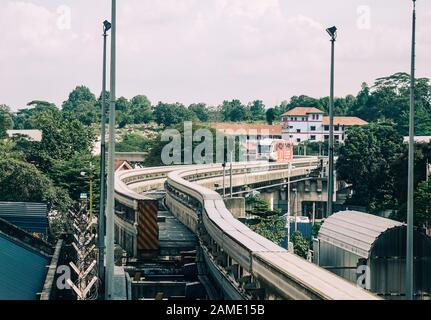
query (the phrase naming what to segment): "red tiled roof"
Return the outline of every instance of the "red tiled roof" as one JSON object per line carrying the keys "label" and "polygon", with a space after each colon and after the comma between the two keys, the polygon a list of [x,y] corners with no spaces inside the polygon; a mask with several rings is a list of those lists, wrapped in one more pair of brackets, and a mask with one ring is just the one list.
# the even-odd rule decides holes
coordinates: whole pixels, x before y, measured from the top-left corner
{"label": "red tiled roof", "polygon": [[281,125],[275,125],[259,124],[251,123],[253,124],[245,123],[213,123],[209,125],[212,128],[224,132],[229,131],[233,131],[233,133],[243,131],[247,132],[251,135],[255,134],[272,135],[277,135],[282,136],[282,129]]}
{"label": "red tiled roof", "polygon": [[323,114],[325,113],[321,110],[317,108],[313,107],[297,107],[283,114],[283,116],[304,116],[308,114]]}
{"label": "red tiled roof", "polygon": [[[357,117],[334,117],[334,125],[354,126],[357,125],[361,126],[362,125],[366,125],[369,123]],[[323,117],[323,125],[329,125],[329,117]]]}

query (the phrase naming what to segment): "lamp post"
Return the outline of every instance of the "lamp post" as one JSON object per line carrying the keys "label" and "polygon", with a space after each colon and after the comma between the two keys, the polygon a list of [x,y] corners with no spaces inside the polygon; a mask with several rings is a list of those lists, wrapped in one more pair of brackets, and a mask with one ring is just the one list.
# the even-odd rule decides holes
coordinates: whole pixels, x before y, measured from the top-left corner
{"label": "lamp post", "polygon": [[223,199],[227,198],[226,197],[226,189],[225,182],[226,178],[225,180],[226,176],[226,162],[225,162],[222,164],[223,168]]}
{"label": "lamp post", "polygon": [[[106,67],[107,36],[107,32],[111,29],[111,23],[105,20],[103,23],[103,64],[102,87],[102,95],[101,118],[101,144],[100,167],[100,200],[98,224],[98,247],[99,251],[98,262],[98,270],[99,278],[104,284],[104,275],[105,271],[104,267],[105,233],[105,198],[106,200],[105,191],[105,186],[106,182],[105,178],[106,170],[106,121]],[[101,286],[101,287],[103,291],[103,286]]]}
{"label": "lamp post", "polygon": [[337,36],[337,28],[334,26],[326,30],[331,38],[331,67],[330,90],[329,118],[329,125],[330,129],[329,136],[329,162],[328,185],[328,194],[327,215],[330,216],[333,214],[333,204],[334,182],[334,109],[334,68],[335,60],[334,62],[335,43]]}
{"label": "lamp post", "polygon": [[233,155],[234,151],[233,149],[230,153],[230,198],[233,198]]}
{"label": "lamp post", "polygon": [[116,0],[112,0],[112,15],[111,46],[111,60],[110,95],[109,122],[109,144],[108,167],[107,199],[106,222],[106,262],[105,285],[105,300],[113,300],[113,287],[114,265],[114,215],[115,205],[114,192],[115,174],[114,170],[115,152],[115,124],[116,82]]}
{"label": "lamp post", "polygon": [[408,192],[407,215],[407,237],[406,268],[406,279],[405,283],[406,289],[406,298],[413,301],[414,295],[414,263],[413,240],[414,209],[414,159],[415,143],[414,139],[415,131],[415,99],[414,95],[415,91],[415,59],[416,25],[416,0],[413,0],[412,44],[411,55],[411,73],[410,96],[409,136],[409,145],[408,168]]}

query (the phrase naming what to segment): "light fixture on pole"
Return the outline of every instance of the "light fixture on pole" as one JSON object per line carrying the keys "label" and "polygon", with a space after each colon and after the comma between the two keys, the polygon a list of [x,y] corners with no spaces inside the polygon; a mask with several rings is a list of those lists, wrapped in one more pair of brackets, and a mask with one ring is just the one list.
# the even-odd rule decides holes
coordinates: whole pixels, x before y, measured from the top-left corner
{"label": "light fixture on pole", "polygon": [[409,136],[409,144],[408,167],[408,190],[407,213],[407,229],[406,272],[406,279],[405,283],[406,289],[406,298],[409,300],[413,300],[414,296],[414,263],[413,240],[414,209],[414,161],[415,143],[414,139],[415,133],[415,96],[414,98],[415,90],[415,56],[416,34],[416,0],[413,0],[412,44],[411,55],[411,73],[410,96]]}
{"label": "light fixture on pole", "polygon": [[334,57],[335,49],[335,43],[337,36],[337,29],[334,25],[333,27],[326,29],[327,33],[331,36],[331,66],[330,89],[329,117],[329,154],[329,163],[328,184],[327,188],[328,192],[327,215],[330,216],[333,214],[333,205],[334,183],[334,67],[335,61]]}
{"label": "light fixture on pole", "polygon": [[112,0],[111,49],[111,61],[110,96],[109,119],[109,141],[107,193],[106,216],[106,259],[105,282],[105,300],[113,300],[114,254],[114,218],[115,202],[114,195],[115,171],[114,167],[115,163],[115,116],[116,94],[116,0]]}
{"label": "light fixture on pole", "polygon": [[[99,278],[103,284],[104,282],[104,277],[105,269],[104,262],[105,240],[105,211],[106,189],[106,72],[107,68],[106,64],[107,60],[107,33],[111,28],[111,23],[106,20],[103,23],[103,58],[102,91],[101,121],[101,138],[100,171],[100,200],[98,224],[98,249],[99,253],[98,260],[98,272]],[[105,289],[101,286],[101,293]]]}

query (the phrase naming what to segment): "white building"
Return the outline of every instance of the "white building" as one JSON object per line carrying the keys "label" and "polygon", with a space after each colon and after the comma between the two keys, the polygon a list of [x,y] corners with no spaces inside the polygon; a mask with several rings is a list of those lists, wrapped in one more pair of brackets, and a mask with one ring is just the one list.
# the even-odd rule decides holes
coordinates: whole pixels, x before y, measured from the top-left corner
{"label": "white building", "polygon": [[[282,132],[284,140],[292,141],[295,144],[299,144],[306,141],[315,142],[323,142],[329,139],[329,117],[324,116],[324,112],[314,107],[297,107],[282,115]],[[334,137],[336,142],[344,142],[348,128],[354,126],[359,126],[368,124],[367,122],[357,117],[334,117]]]}

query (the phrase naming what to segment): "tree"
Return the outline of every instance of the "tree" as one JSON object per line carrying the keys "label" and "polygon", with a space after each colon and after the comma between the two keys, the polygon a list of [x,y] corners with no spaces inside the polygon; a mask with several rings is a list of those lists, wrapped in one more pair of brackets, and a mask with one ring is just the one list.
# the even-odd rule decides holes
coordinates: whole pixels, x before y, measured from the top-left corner
{"label": "tree", "polygon": [[73,157],[77,153],[90,152],[95,139],[93,131],[74,118],[66,116],[57,109],[47,111],[38,113],[32,120],[33,125],[43,131],[43,137],[41,142],[31,142],[24,140],[17,140],[17,149],[21,150],[26,155],[26,160],[34,164],[44,172],[50,172],[55,160],[67,160]]}
{"label": "tree", "polygon": [[78,86],[69,94],[69,98],[63,103],[62,110],[65,114],[70,115],[74,118],[76,118],[84,124],[86,125],[90,125],[93,123],[98,123],[100,112],[95,95],[90,91],[90,89],[84,86]]}
{"label": "tree", "polygon": [[265,120],[266,115],[266,111],[265,106],[261,100],[256,100],[254,101],[248,105],[251,115],[251,120],[256,121],[260,121]]}
{"label": "tree", "polygon": [[291,239],[294,249],[294,253],[299,256],[305,259],[307,258],[310,246],[310,245],[309,241],[298,231],[296,231],[292,234]]}
{"label": "tree", "polygon": [[[378,78],[371,89],[364,83],[355,101],[349,114],[358,116],[368,121],[379,121],[391,120],[397,124],[397,131],[404,136],[408,134],[409,113],[410,83],[410,74],[400,72],[386,77]],[[420,78],[416,80],[415,98],[416,102],[416,135],[431,135],[431,91],[430,80],[426,78]]]}
{"label": "tree", "polygon": [[25,157],[23,152],[21,150],[17,150],[16,144],[13,140],[9,139],[0,139],[0,159],[4,160],[9,159],[14,159],[24,161]]}
{"label": "tree", "polygon": [[249,109],[243,105],[240,101],[241,100],[234,99],[236,100],[228,101],[224,101],[220,109],[225,121],[229,121],[236,122],[246,121],[250,120],[251,116]]}
{"label": "tree", "polygon": [[276,110],[273,108],[271,108],[267,110],[266,115],[266,120],[269,125],[273,125],[273,124],[276,119]]}
{"label": "tree", "polygon": [[191,121],[193,117],[192,112],[188,110],[185,106],[179,103],[170,104],[159,102],[155,109],[154,115],[155,117],[155,121],[160,125],[164,125],[165,127],[169,127],[173,125],[179,124],[185,121]]}
{"label": "tree", "polygon": [[116,150],[119,152],[147,152],[152,144],[152,140],[142,135],[138,134],[126,134],[123,138],[121,142],[116,145]]}
{"label": "tree", "polygon": [[39,129],[36,121],[40,114],[59,114],[60,110],[53,104],[49,102],[35,100],[37,101],[31,101],[26,105],[30,108],[26,108],[19,110],[14,120],[14,128],[18,130],[35,129]]}
{"label": "tree", "polygon": [[[75,201],[78,201],[81,193],[89,193],[89,177],[91,176],[93,180],[93,198],[97,200],[99,199],[98,194],[100,178],[99,175],[99,162],[97,158],[88,153],[75,153],[70,159],[60,160],[56,160],[49,174],[55,184],[61,188],[68,191],[69,196]],[[85,172],[85,176],[81,175]],[[94,201],[95,206],[97,201]]]}
{"label": "tree", "polygon": [[0,105],[0,139],[7,137],[7,130],[11,129],[13,126],[13,117],[8,106],[4,105]]}
{"label": "tree", "polygon": [[424,226],[427,228],[431,228],[431,180],[425,181],[420,183],[416,191],[414,203],[415,203],[415,224],[420,226]]}
{"label": "tree", "polygon": [[288,111],[296,107],[314,107],[322,109],[321,108],[323,107],[318,99],[313,98],[305,95],[300,95],[302,96],[295,96],[291,97],[290,101],[287,107],[288,107]]}
{"label": "tree", "polygon": [[277,215],[273,215],[266,218],[262,218],[259,223],[254,227],[254,231],[265,238],[273,242],[278,245],[280,245],[287,234],[285,227],[285,218]]}
{"label": "tree", "polygon": [[352,184],[354,192],[352,198],[348,200],[348,204],[365,206],[373,212],[386,208],[394,208],[396,204],[394,194],[394,177],[391,173],[391,167],[394,162],[401,154],[403,150],[403,139],[397,132],[394,123],[379,123],[360,127],[355,127],[349,130],[347,138],[339,153],[339,158],[336,165],[337,169],[338,178]]}
{"label": "tree", "polygon": [[0,190],[3,190],[0,194],[0,201],[25,202],[49,202],[53,204],[57,202],[53,199],[57,196],[58,191],[54,187],[51,180],[38,170],[34,165],[15,159],[2,160],[0,162]]}
{"label": "tree", "polygon": [[207,122],[209,119],[209,111],[204,103],[197,103],[199,104],[194,104],[190,105],[188,109],[192,112],[193,112],[196,118],[201,122]]}
{"label": "tree", "polygon": [[139,95],[132,98],[130,104],[130,109],[128,113],[130,118],[134,124],[149,123],[153,118],[153,112],[151,103],[147,97],[143,95]]}

